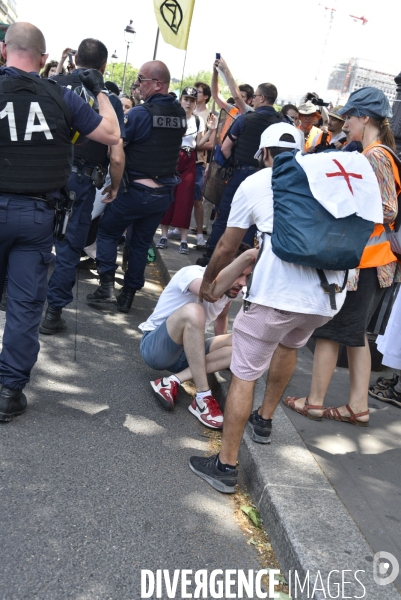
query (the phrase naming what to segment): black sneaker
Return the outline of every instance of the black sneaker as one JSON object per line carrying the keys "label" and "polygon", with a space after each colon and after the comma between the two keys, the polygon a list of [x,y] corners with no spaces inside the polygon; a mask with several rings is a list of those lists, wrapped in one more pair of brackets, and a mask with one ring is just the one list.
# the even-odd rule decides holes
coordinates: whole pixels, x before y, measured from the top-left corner
{"label": "black sneaker", "polygon": [[224,472],[220,471],[217,467],[217,463],[218,455],[214,455],[209,457],[202,457],[194,456],[189,459],[189,467],[194,473],[203,479],[219,492],[231,494],[236,492],[236,486],[238,477],[238,473],[237,469],[231,469]]}
{"label": "black sneaker", "polygon": [[265,444],[269,444],[271,441],[272,423],[271,419],[266,420],[261,418],[258,413],[258,408],[252,412],[249,418],[247,423],[252,431],[251,436],[252,440],[258,443]]}

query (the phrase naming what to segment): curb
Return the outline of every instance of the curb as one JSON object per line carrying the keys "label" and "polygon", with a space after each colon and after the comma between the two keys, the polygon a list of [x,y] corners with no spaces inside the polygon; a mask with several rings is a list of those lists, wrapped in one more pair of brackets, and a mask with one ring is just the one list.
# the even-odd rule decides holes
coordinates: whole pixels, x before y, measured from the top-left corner
{"label": "curb", "polygon": [[[401,596],[393,584],[384,586],[376,583],[373,577],[374,552],[295,428],[279,404],[274,417],[273,442],[267,446],[253,443],[246,427],[239,455],[241,472],[271,540],[282,570],[291,586],[293,598],[322,600],[329,597],[346,598],[365,598],[371,600],[400,600]],[[161,252],[155,247],[156,260],[166,285],[178,269],[191,264],[188,257],[169,255],[164,258]],[[254,409],[263,402],[265,386],[264,381],[258,380],[255,387]],[[219,377],[219,395],[225,398],[230,383]],[[301,588],[309,576],[309,582],[302,592]],[[295,585],[296,576],[300,584]]]}

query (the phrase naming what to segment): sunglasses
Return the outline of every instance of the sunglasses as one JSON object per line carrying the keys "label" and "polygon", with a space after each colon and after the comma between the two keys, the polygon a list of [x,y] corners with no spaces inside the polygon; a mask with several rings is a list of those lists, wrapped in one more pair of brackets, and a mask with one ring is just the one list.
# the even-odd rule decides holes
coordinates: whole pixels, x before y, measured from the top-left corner
{"label": "sunglasses", "polygon": [[136,81],[139,81],[137,82],[142,83],[144,81],[160,81],[156,78],[144,78],[143,76],[139,75],[138,74]]}

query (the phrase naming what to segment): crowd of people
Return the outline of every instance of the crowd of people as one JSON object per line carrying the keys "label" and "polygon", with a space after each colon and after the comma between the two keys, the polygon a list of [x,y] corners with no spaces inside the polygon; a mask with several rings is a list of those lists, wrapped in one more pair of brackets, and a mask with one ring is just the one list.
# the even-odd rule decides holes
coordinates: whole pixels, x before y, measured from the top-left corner
{"label": "crowd of people", "polygon": [[[46,41],[38,28],[25,22],[10,26],[1,50],[5,65],[0,68],[0,153],[0,286],[6,319],[0,362],[0,421],[6,422],[23,413],[28,405],[24,391],[39,352],[38,335],[59,335],[68,325],[61,312],[72,301],[77,269],[83,264],[84,247],[96,250],[85,263],[99,272],[99,286],[86,297],[89,305],[116,303],[118,311],[129,313],[136,294],[145,285],[145,267],[156,230],[160,225],[159,251],[168,252],[168,238],[178,238],[180,254],[189,254],[188,237],[192,214],[195,221],[196,249],[204,252],[196,264],[179,270],[159,297],[155,310],[139,327],[143,334],[139,350],[145,362],[153,369],[172,373],[152,380],[150,389],[162,407],[173,410],[181,384],[192,379],[197,392],[187,409],[205,426],[224,431],[219,455],[190,458],[189,468],[220,492],[236,492],[238,447],[247,424],[255,443],[270,444],[274,413],[295,370],[298,350],[313,336],[316,341],[310,396],[283,400],[289,409],[317,422],[325,418],[363,427],[369,426],[368,394],[401,407],[401,384],[398,375],[369,386],[371,368],[367,329],[387,289],[400,280],[398,255],[392,246],[401,184],[394,138],[388,120],[393,115],[386,95],[370,86],[353,92],[344,106],[326,106],[314,93],[276,110],[277,87],[268,82],[238,85],[223,58],[214,61],[211,86],[200,80],[177,95],[170,90],[170,73],[163,61],[153,60],[142,65],[127,95],[113,82],[103,81],[109,51],[100,40],[84,39],[76,50],[65,48],[59,61],[47,62]],[[345,242],[353,258],[327,266],[325,250],[313,258],[314,238],[318,238],[323,212],[333,221],[350,222]],[[324,399],[337,362],[340,343],[347,347],[351,387],[348,403],[338,408],[324,407]],[[379,341],[385,365],[401,368],[401,352],[398,337],[401,301],[397,299],[386,331]],[[211,160],[226,179],[209,237],[206,241],[212,204],[203,198],[204,181]],[[232,378],[224,413],[210,390],[207,375],[230,366]],[[124,284],[117,297],[114,286],[119,242],[125,235]],[[255,383],[268,369],[268,380],[263,404],[252,412]],[[232,334],[228,332],[228,312],[232,299],[243,296],[243,304],[234,321]],[[225,79],[233,97],[226,101],[219,92],[219,74]],[[302,256],[290,251],[291,235],[305,252]],[[333,250],[342,257],[343,234]],[[215,336],[205,340],[205,328],[213,325]],[[55,209],[60,228],[53,239]],[[290,233],[280,237],[279,229],[294,226]],[[54,258],[54,269],[47,283],[48,268]],[[297,202],[304,214],[298,219],[295,210]],[[212,98],[222,116],[211,109]]]}

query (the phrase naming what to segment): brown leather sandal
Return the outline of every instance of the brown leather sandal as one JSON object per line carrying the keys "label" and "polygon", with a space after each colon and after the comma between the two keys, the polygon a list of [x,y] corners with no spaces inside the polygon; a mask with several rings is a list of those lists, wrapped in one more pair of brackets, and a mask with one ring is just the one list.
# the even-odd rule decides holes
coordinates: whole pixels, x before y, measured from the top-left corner
{"label": "brown leather sandal", "polygon": [[323,413],[323,418],[349,423],[357,426],[364,427],[369,427],[369,421],[362,421],[357,418],[359,417],[369,415],[369,410],[359,413],[354,413],[347,403],[346,408],[350,414],[350,417],[346,417],[341,415],[337,408],[326,408]]}
{"label": "brown leather sandal", "polygon": [[322,421],[322,416],[314,416],[308,413],[309,410],[324,410],[324,405],[309,405],[309,397],[307,397],[303,408],[299,408],[295,406],[295,401],[299,399],[298,397],[288,397],[282,401],[287,408],[312,420],[318,421]]}

